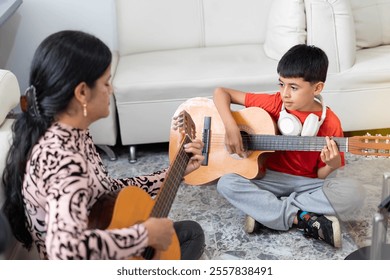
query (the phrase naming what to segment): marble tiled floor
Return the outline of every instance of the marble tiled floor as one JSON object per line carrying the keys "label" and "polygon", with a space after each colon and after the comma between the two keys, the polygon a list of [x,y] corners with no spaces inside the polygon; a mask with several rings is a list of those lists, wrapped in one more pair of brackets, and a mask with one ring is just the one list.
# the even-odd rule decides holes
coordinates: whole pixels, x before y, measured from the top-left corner
{"label": "marble tiled floor", "polygon": [[[226,200],[217,193],[215,185],[199,186],[190,186],[183,183],[180,187],[170,213],[170,218],[177,220],[191,219],[199,222],[205,231],[206,239],[206,248],[202,259],[245,259],[252,260],[256,259],[275,260],[342,260],[356,249],[370,244],[371,228],[372,217],[380,201],[383,177],[383,172],[390,172],[390,159],[384,158],[368,158],[354,156],[347,154],[347,166],[341,171],[340,175],[354,176],[360,180],[365,188],[367,198],[358,219],[354,222],[342,223],[342,248],[336,249],[321,241],[305,238],[300,231],[293,229],[283,232],[266,229],[259,233],[251,235],[245,233],[243,228],[245,215],[240,211],[231,206]],[[128,148],[120,146],[113,149],[118,157],[117,161],[112,161],[102,152],[102,158],[108,170],[112,176],[117,178],[144,175],[167,167],[169,163],[168,156],[168,147],[167,143],[157,144],[141,145],[137,147],[137,162],[133,164],[128,162]]]}

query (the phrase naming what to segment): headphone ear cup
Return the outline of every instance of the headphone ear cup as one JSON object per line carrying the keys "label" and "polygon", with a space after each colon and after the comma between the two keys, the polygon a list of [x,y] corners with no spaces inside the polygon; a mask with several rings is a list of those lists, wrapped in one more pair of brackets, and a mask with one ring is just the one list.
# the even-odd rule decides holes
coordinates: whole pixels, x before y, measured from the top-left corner
{"label": "headphone ear cup", "polygon": [[280,112],[280,116],[278,122],[278,128],[282,135],[291,135],[295,136],[300,135],[302,129],[302,125],[301,123],[297,117],[291,114],[287,113],[287,111],[283,110]]}
{"label": "headphone ear cup", "polygon": [[308,115],[303,125],[302,129],[301,136],[316,136],[318,132],[320,125],[319,121],[319,117],[316,115],[311,113],[311,114]]}

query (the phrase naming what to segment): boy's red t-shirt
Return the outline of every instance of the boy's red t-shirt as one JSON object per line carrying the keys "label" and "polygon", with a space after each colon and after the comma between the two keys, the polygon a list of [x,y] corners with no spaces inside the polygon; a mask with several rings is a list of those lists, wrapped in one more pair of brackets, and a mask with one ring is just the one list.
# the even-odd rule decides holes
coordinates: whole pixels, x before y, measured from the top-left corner
{"label": "boy's red t-shirt", "polygon": [[[267,168],[276,171],[294,175],[315,178],[317,178],[317,170],[325,165],[320,158],[320,152],[304,151],[276,151],[271,153],[267,160]],[[247,93],[245,99],[245,107],[259,107],[267,111],[276,124],[279,118],[282,105],[282,101],[279,91],[275,94],[269,94]],[[325,120],[319,129],[317,136],[327,136],[342,137],[344,136],[340,120],[332,110],[327,107],[326,117]],[[301,122],[303,124],[307,116],[311,113],[313,113],[321,117],[322,112],[320,111],[313,112],[287,111],[291,114],[295,115]],[[344,153],[341,151],[342,165],[345,165]]]}

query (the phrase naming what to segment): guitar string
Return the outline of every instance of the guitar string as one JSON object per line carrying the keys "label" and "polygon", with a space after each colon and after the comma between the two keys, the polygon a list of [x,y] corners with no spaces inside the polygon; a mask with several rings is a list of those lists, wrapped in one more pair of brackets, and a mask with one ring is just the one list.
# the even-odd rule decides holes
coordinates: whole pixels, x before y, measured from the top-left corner
{"label": "guitar string", "polygon": [[182,151],[175,160],[175,164],[177,161],[177,164],[173,165],[168,172],[172,172],[167,174],[167,178],[161,191],[161,196],[156,204],[155,217],[167,217],[178,189],[182,180],[184,173],[186,167],[189,159],[188,155],[182,149]]}
{"label": "guitar string", "polygon": [[[365,143],[367,141],[371,142],[374,141],[378,143],[390,144],[390,136],[353,136],[351,137],[330,137],[333,138],[348,139],[349,141],[353,141]],[[268,137],[275,137],[286,138],[286,139],[295,137],[300,138],[325,138],[325,136],[291,136],[287,135],[271,134],[250,133],[246,133],[241,135],[243,136],[241,137],[249,137],[256,136],[263,137],[261,136]],[[225,137],[226,133],[211,133],[211,136],[219,138],[221,138]]]}
{"label": "guitar string", "polygon": [[[183,145],[181,145],[174,160],[169,169],[167,174],[163,185],[156,200],[156,202],[152,210],[151,216],[156,217],[167,217],[178,189],[182,180],[185,170],[189,161],[190,157],[184,150]],[[187,135],[182,143],[185,144],[191,141]]]}
{"label": "guitar string", "polygon": [[[356,137],[333,137],[336,141],[338,145],[340,150],[347,151],[347,147],[349,152],[357,150],[361,150],[366,154],[368,150],[379,150],[383,152],[377,153],[377,155],[381,155],[390,153],[390,138],[385,136],[364,136],[360,137],[358,136]],[[290,142],[293,137],[297,137],[297,141],[307,141],[306,145],[311,145],[313,149],[316,147],[320,150],[324,147],[326,142],[324,137],[317,137],[295,136],[271,135],[262,135],[254,134],[252,135],[242,135],[244,141],[251,138],[256,137],[264,138],[269,137],[270,139],[269,145],[273,145],[274,148],[280,147],[282,144],[285,147],[290,148],[292,143]],[[211,135],[211,144],[224,144],[225,134],[219,134],[215,133]],[[318,139],[316,143],[312,143],[314,140],[308,141],[310,138],[313,139],[319,138],[320,144],[318,144]],[[261,140],[256,140],[257,145],[262,145],[264,140],[260,139]],[[278,142],[275,144],[274,142],[276,138]],[[280,144],[281,141],[285,141],[284,143]],[[338,144],[337,141],[342,142]]]}
{"label": "guitar string", "polygon": [[[325,138],[314,138],[300,137],[298,136],[294,137],[272,136],[264,136],[251,135],[253,136],[243,137],[243,141],[244,140],[248,146],[248,148],[255,149],[280,149],[284,150],[294,148],[294,149],[301,150],[317,151],[322,149],[326,143]],[[335,139],[339,145],[339,149],[345,151],[346,149],[345,140]]]}
{"label": "guitar string", "polygon": [[[165,217],[168,215],[174,196],[176,193],[177,189],[175,190],[175,186],[180,184],[181,180],[182,179],[178,179],[178,176],[175,176],[176,170],[176,166],[178,165],[175,165],[170,168],[169,173],[170,171],[171,175],[168,173],[166,179],[158,197],[155,205],[152,212],[152,216],[157,217]],[[176,159],[175,162],[180,163],[180,159]],[[181,156],[178,157],[181,158]]]}
{"label": "guitar string", "polygon": [[[315,140],[315,141],[297,137],[296,139],[292,138],[284,139],[278,139],[277,136],[273,135],[269,137],[263,135],[261,136],[255,136],[243,136],[243,141],[250,144],[258,150],[261,150],[262,146],[266,150],[273,148],[276,149],[283,149],[281,150],[290,149],[294,145],[299,147],[305,150],[304,147],[307,147],[308,150],[314,150],[318,149],[320,150],[324,147],[325,143],[325,139],[321,140]],[[224,136],[219,138],[217,137],[212,137],[211,142],[212,143],[220,144],[224,144]],[[341,141],[338,146],[344,149],[348,145],[345,145],[345,141]]]}

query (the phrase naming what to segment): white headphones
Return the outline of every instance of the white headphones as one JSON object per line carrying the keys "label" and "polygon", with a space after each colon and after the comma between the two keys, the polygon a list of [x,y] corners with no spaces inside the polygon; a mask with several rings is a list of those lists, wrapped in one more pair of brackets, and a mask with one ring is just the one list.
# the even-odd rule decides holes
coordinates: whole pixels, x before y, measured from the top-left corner
{"label": "white headphones", "polygon": [[312,136],[316,136],[320,127],[324,121],[326,117],[326,107],[320,95],[314,98],[318,102],[322,104],[322,112],[321,119],[313,113],[309,114],[305,120],[303,127],[300,121],[297,117],[287,112],[283,103],[281,110],[280,115],[278,122],[278,127],[281,134],[286,135],[291,135]]}

